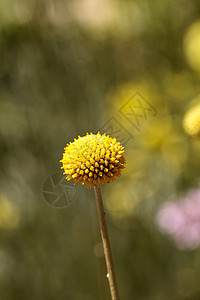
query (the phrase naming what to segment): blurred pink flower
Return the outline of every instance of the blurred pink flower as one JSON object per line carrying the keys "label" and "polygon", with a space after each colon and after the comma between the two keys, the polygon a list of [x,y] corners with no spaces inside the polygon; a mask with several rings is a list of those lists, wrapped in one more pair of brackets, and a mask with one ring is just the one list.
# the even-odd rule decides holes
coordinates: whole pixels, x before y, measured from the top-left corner
{"label": "blurred pink flower", "polygon": [[180,249],[184,249],[188,248],[193,249],[200,245],[200,189],[194,189],[188,193],[185,197],[179,199],[178,202],[168,202],[162,206],[157,215],[156,220],[158,225],[162,231],[170,235]]}

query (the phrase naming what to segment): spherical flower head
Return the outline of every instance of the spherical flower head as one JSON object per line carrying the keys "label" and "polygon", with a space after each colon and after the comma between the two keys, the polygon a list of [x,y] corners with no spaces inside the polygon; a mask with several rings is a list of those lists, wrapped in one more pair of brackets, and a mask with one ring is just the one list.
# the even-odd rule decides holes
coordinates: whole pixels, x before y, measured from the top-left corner
{"label": "spherical flower head", "polygon": [[114,138],[109,137],[109,135],[97,133],[97,134],[90,133],[83,137],[78,136],[78,139],[74,139],[74,142],[67,144],[67,145],[63,154],[63,158],[61,161],[63,165],[62,168],[67,176],[66,179],[69,180],[73,179],[75,184],[79,183],[86,184],[88,188],[95,185],[99,186],[100,183],[110,183],[110,181],[116,180],[116,177],[121,175],[121,171],[124,167],[125,162],[124,151],[124,147]]}
{"label": "spherical flower head", "polygon": [[189,135],[193,137],[197,137],[200,138],[200,105],[195,105],[197,106],[192,107],[186,114],[183,121],[183,125],[185,132]]}

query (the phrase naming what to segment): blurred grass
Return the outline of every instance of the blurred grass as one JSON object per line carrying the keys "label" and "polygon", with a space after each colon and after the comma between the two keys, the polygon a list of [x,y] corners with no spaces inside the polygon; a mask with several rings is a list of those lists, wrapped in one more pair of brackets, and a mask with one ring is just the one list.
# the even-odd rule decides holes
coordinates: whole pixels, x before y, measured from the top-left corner
{"label": "blurred grass", "polygon": [[[155,300],[182,299],[199,300],[200,290],[197,283],[200,277],[199,249],[182,252],[167,238],[161,235],[154,223],[154,216],[159,206],[171,196],[180,194],[199,183],[199,142],[186,137],[182,128],[182,117],[192,102],[197,101],[200,88],[198,67],[191,58],[193,46],[189,45],[188,30],[199,18],[200,3],[196,0],[161,1],[73,1],[8,1],[0,2],[0,198],[0,294],[2,300],[29,299],[69,299],[84,300],[109,299],[104,259],[97,250],[100,240],[92,192],[79,186],[77,199],[65,209],[59,210],[48,206],[43,200],[41,190],[42,182],[47,175],[60,169],[60,161],[65,144],[75,137],[91,131],[96,132],[107,120],[107,116],[114,116],[135,138],[125,145],[127,164],[122,177],[111,185],[102,187],[108,213],[108,219],[121,299]],[[139,134],[119,113],[119,109],[138,89],[149,103],[158,111],[158,115],[147,119],[141,126]],[[200,57],[196,54],[197,63]]]}

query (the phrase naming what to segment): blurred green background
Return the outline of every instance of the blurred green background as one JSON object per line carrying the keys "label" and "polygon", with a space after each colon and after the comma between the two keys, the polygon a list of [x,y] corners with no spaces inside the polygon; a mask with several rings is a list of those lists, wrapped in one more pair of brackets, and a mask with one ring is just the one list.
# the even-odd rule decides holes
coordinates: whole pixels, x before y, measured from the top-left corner
{"label": "blurred green background", "polygon": [[[196,0],[139,0],[131,1],[97,0],[75,1],[59,0],[8,0],[0,2],[0,300],[54,300],[106,300],[110,298],[94,199],[93,191],[81,186],[77,187],[77,197],[64,209],[53,208],[44,201],[42,184],[47,176],[60,170],[60,161],[65,145],[79,135],[84,135],[88,132],[96,132],[105,125],[109,127],[109,118],[113,118],[133,137],[124,145],[127,163],[122,175],[116,182],[103,187],[103,191],[120,294],[122,299],[153,300],[200,300],[200,249],[180,251],[171,240],[160,232],[155,221],[155,215],[160,206],[172,196],[178,196],[199,183],[200,142],[187,137],[182,128],[182,119],[189,106],[200,101],[200,29],[199,20],[200,2]],[[120,112],[121,108],[137,91],[158,113],[154,116],[149,112],[148,118],[140,117],[140,127],[138,131]]]}

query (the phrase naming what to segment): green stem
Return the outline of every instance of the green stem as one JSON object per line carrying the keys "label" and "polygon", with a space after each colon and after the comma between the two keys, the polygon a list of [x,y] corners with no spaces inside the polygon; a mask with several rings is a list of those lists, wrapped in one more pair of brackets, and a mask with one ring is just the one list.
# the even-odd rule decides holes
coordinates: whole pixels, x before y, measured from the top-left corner
{"label": "green stem", "polygon": [[103,204],[102,197],[101,188],[95,185],[94,188],[96,201],[97,209],[98,216],[101,234],[103,245],[104,252],[107,269],[107,275],[109,282],[110,289],[111,295],[112,300],[119,300],[119,296],[116,279],[114,268],[114,266],[111,249],[108,231],[106,221],[106,217]]}

